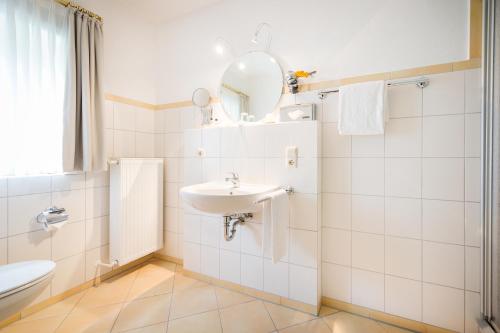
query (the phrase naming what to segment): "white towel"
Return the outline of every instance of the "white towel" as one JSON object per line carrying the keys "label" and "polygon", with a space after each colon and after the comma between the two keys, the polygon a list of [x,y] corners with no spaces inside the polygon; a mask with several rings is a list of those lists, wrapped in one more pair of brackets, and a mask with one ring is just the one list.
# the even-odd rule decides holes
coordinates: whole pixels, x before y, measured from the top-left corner
{"label": "white towel", "polygon": [[264,242],[264,253],[272,258],[273,263],[277,262],[287,254],[287,246],[289,219],[289,200],[288,195],[285,190],[281,189],[268,194],[269,200],[264,201],[263,206]]}
{"label": "white towel", "polygon": [[339,90],[339,113],[338,130],[340,135],[375,135],[384,133],[385,122],[388,120],[388,105],[386,95],[386,85],[384,81],[374,81],[368,82],[341,86]]}

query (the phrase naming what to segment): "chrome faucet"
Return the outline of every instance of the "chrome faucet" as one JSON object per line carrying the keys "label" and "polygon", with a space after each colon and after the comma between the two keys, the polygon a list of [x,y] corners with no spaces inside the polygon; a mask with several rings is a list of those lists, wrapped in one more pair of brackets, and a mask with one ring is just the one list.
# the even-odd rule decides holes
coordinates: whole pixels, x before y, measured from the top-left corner
{"label": "chrome faucet", "polygon": [[233,189],[234,188],[238,188],[240,185],[240,181],[239,176],[237,173],[233,172],[229,172],[227,173],[231,175],[231,177],[226,177],[225,180],[227,183],[229,180],[232,184]]}

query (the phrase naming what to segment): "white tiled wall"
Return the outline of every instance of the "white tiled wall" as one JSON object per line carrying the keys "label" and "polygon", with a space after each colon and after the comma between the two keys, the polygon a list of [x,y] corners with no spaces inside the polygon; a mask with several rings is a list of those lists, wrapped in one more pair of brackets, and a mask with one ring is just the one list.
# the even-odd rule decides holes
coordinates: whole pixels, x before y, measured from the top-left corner
{"label": "white tiled wall", "polygon": [[322,262],[322,294],[328,297],[375,309],[399,316],[462,332],[475,332],[474,318],[479,314],[480,240],[479,210],[480,192],[480,70],[429,75],[430,85],[422,90],[414,86],[389,87],[389,97],[391,117],[384,136],[339,136],[336,130],[337,96],[331,94],[322,105],[323,132],[322,139],[322,211],[323,239]]}
{"label": "white tiled wall", "polygon": [[[206,227],[208,217],[201,217],[201,234],[209,234],[205,229],[212,228],[212,239],[208,241],[201,236],[200,245],[201,256],[184,254],[185,268],[195,270],[198,265],[198,257],[200,257],[201,273],[307,303],[316,305],[318,300],[319,256],[319,206],[318,173],[319,169],[318,148],[318,122],[263,125],[254,125],[213,128],[185,131],[185,142],[193,142],[199,140],[201,132],[201,146],[190,146],[186,144],[184,150],[186,156],[194,156],[196,147],[202,147],[207,155],[201,161],[202,174],[192,179],[206,181],[220,180],[226,172],[233,171],[238,172],[242,181],[293,186],[296,192],[291,197],[291,218],[288,239],[288,252],[281,262],[274,265],[263,245],[264,238],[262,224],[259,214],[250,222],[239,229],[236,238],[230,242],[223,240],[222,217],[211,218],[212,226]],[[299,151],[298,168],[286,169],[284,156],[285,146],[296,145]],[[195,175],[196,171],[191,170],[200,158],[194,157],[184,164],[185,183],[189,184],[191,179],[185,175]],[[206,271],[207,262],[219,262],[219,270]],[[189,242],[188,248],[197,242],[194,238],[188,237],[186,228],[184,238],[185,244]],[[185,210],[184,217],[185,229],[192,214]],[[189,232],[199,232],[197,223]]]}
{"label": "white tiled wall", "polygon": [[[189,147],[196,147],[190,150],[194,151],[198,148],[201,137],[197,138],[194,142],[184,142],[184,130],[189,129],[199,128],[201,125],[200,113],[193,108],[189,107],[188,108],[172,109],[155,112],[154,125],[154,151],[155,157],[164,157],[164,187],[165,191],[164,196],[164,233],[165,247],[158,253],[176,258],[183,258],[183,231],[187,222],[183,222],[183,216],[179,198],[178,190],[182,186],[184,175],[184,166],[185,160],[189,161],[192,156],[188,156],[189,158],[184,159],[184,146]],[[198,170],[201,174],[201,163],[196,163],[192,170]],[[192,178],[197,176],[197,174],[192,175],[188,172],[187,176]]]}
{"label": "white tiled wall", "polygon": [[[321,295],[458,331],[473,332],[479,309],[479,257],[480,235],[479,215],[480,115],[480,70],[429,75],[430,85],[422,90],[411,85],[391,87],[389,93],[391,116],[384,136],[340,136],[336,130],[338,96],[333,94],[321,102],[315,92],[283,96],[281,104],[308,102],[317,103],[321,130],[317,151],[304,149],[315,138],[306,131],[288,131],[287,126],[308,126],[312,123],[234,127],[200,130],[196,111],[190,108],[159,112],[155,121],[156,156],[165,156],[168,176],[166,207],[166,255],[183,258],[188,269],[292,298],[308,301],[303,292],[308,276],[321,271]],[[291,227],[289,255],[285,261],[274,266],[263,254],[260,241],[262,229],[259,221],[248,223],[231,243],[224,242],[216,220],[183,211],[177,192],[182,185],[218,179],[228,170],[237,170],[243,179],[254,182],[271,181],[293,185],[300,192],[293,196]],[[298,144],[300,152],[306,152],[297,172],[283,173],[282,146],[290,143]],[[312,250],[315,231],[323,244],[321,251],[301,251],[301,246]],[[206,151],[204,159],[197,156],[200,146]],[[312,264],[321,256],[321,268]],[[311,175],[318,169],[323,169],[316,177]],[[316,247],[321,243],[316,237]]]}
{"label": "white tiled wall", "polygon": [[[57,262],[55,276],[51,283],[35,302],[43,300],[94,278],[96,260],[108,261],[109,191],[109,179],[108,172],[30,177],[19,177],[0,179],[0,264],[12,263],[23,260],[50,259]],[[109,157],[153,157],[154,137],[153,131],[154,123],[153,111],[139,109],[118,103],[106,102],[106,145]],[[70,215],[69,222],[58,231],[46,232],[35,222],[36,215],[51,205],[65,207]]]}
{"label": "white tiled wall", "polygon": [[[167,184],[166,221],[166,237],[167,245],[162,253],[176,257],[183,257],[186,269],[307,303],[316,305],[319,299],[320,211],[318,140],[319,130],[317,122],[216,127],[187,129],[183,124],[166,124],[163,128],[164,133],[158,133],[156,142],[176,141],[167,145],[172,145],[172,155],[167,151],[156,151],[166,158],[167,173],[169,163],[177,166],[177,177],[171,177]],[[296,192],[291,198],[291,218],[288,239],[288,252],[281,262],[273,264],[263,245],[264,236],[260,214],[255,214],[254,219],[239,227],[235,238],[231,242],[224,241],[222,216],[205,216],[182,205],[176,192],[181,186],[205,181],[220,180],[230,171],[237,172],[243,182],[263,183],[293,186]],[[285,146],[297,145],[299,153],[298,168],[286,169],[284,156]],[[157,117],[179,122],[179,115],[190,114],[190,109],[165,111]],[[199,149],[203,149],[204,157],[197,156]],[[176,132],[176,128],[184,129],[184,133]]]}

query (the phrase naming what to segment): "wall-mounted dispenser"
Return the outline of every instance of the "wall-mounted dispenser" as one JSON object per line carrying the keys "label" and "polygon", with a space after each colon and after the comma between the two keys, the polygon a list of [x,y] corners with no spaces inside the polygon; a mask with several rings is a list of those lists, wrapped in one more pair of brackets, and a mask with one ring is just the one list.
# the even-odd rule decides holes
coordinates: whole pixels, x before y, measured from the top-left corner
{"label": "wall-mounted dispenser", "polygon": [[280,121],[282,122],[297,121],[316,120],[316,111],[315,104],[307,103],[302,104],[296,104],[292,105],[284,106],[280,108]]}

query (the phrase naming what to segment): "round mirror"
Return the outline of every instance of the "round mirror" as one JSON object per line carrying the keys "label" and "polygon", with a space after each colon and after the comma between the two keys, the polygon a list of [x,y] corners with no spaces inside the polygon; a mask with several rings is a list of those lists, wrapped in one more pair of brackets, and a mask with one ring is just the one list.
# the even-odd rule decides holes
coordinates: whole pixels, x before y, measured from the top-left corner
{"label": "round mirror", "polygon": [[223,75],[219,89],[219,94],[222,106],[225,111],[230,118],[235,121],[244,120],[259,120],[263,119],[265,115],[273,111],[281,96],[283,85],[283,75],[282,70],[276,59],[267,53],[263,52],[250,52],[235,60],[226,70]]}
{"label": "round mirror", "polygon": [[203,108],[209,105],[210,101],[210,94],[208,90],[204,88],[198,88],[193,92],[192,99],[192,103],[197,106]]}

